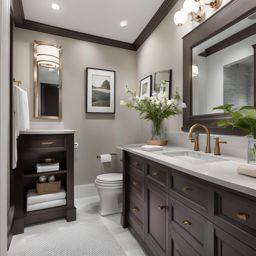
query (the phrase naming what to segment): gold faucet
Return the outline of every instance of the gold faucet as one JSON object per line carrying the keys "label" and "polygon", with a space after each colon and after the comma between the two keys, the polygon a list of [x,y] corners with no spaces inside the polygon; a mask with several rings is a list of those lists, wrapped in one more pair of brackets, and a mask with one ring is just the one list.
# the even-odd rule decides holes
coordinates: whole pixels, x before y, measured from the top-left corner
{"label": "gold faucet", "polygon": [[198,139],[197,135],[196,138],[193,138],[193,132],[195,128],[200,127],[204,129],[206,133],[207,138],[206,140],[206,144],[205,153],[211,153],[210,137],[210,133],[209,129],[205,125],[198,123],[195,124],[190,128],[189,133],[189,139],[190,141],[195,143],[194,148],[195,151],[199,151],[199,146]]}

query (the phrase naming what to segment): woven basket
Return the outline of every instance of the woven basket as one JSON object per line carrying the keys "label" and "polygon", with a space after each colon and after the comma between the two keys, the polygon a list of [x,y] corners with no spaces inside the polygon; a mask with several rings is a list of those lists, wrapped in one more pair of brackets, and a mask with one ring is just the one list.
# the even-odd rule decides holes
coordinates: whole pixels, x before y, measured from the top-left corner
{"label": "woven basket", "polygon": [[60,191],[61,187],[61,181],[55,181],[55,182],[39,183],[36,184],[36,186],[37,194],[41,195],[43,194],[56,193]]}
{"label": "woven basket", "polygon": [[150,140],[146,141],[146,144],[150,145],[154,145],[161,146],[167,145],[168,141],[163,139],[161,140]]}

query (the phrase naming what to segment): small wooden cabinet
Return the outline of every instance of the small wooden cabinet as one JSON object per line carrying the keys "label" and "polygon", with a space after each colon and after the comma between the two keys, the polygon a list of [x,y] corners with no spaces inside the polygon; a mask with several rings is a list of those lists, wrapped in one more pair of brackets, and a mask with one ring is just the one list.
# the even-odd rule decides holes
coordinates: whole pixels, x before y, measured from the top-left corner
{"label": "small wooden cabinet", "polygon": [[125,151],[123,152],[124,170],[124,199],[122,218],[123,227],[129,227],[132,232],[150,256],[250,256],[256,255],[256,198],[213,184],[143,158]]}
{"label": "small wooden cabinet", "polygon": [[[76,209],[74,206],[74,134],[72,133],[54,134],[23,134],[18,137],[18,159],[17,168],[13,171],[14,181],[11,188],[11,193],[14,200],[15,210],[13,228],[13,233],[16,234],[23,233],[25,226],[60,218],[65,218],[69,221],[76,220]],[[56,180],[60,180],[62,185],[66,192],[66,205],[47,209],[28,212],[26,210],[26,197],[28,189],[35,189],[38,178],[43,175],[55,175]],[[54,158],[60,165],[60,171],[37,173],[36,169],[36,165],[40,160],[46,158]]]}

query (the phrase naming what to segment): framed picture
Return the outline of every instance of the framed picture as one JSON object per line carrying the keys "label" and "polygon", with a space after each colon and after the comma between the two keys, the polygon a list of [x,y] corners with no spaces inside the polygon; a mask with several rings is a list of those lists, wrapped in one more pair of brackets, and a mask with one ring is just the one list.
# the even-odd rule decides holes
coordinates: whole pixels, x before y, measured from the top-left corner
{"label": "framed picture", "polygon": [[166,94],[169,98],[169,100],[172,96],[172,70],[162,70],[164,71],[155,72],[153,90],[153,92],[159,93],[161,92]]}
{"label": "framed picture", "polygon": [[109,70],[100,69],[92,68],[87,68],[86,71],[86,113],[115,113],[115,71]]}
{"label": "framed picture", "polygon": [[140,96],[145,96],[150,97],[152,92],[152,75],[146,77],[140,81]]}

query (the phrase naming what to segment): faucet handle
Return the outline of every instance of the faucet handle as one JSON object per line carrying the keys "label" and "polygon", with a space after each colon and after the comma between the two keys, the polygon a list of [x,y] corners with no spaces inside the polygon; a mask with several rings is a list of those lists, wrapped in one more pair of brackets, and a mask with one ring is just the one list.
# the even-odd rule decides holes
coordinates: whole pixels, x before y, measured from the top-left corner
{"label": "faucet handle", "polygon": [[193,133],[194,136],[189,140],[193,143],[194,143],[194,151],[199,151],[199,133],[195,133],[197,132]]}
{"label": "faucet handle", "polygon": [[221,155],[220,144],[227,144],[227,141],[221,141],[219,137],[215,137],[214,140],[215,138],[215,144],[214,155]]}

